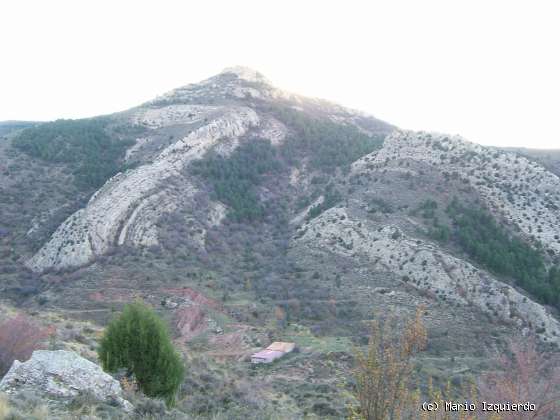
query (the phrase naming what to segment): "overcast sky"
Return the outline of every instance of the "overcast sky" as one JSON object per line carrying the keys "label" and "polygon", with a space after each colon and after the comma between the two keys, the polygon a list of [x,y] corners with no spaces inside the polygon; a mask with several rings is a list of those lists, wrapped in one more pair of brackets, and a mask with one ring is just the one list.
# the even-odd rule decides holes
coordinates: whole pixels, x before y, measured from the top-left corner
{"label": "overcast sky", "polygon": [[57,1],[4,0],[0,2],[0,120],[17,119],[40,120],[86,117],[127,109],[175,87],[205,79],[232,65],[245,65],[260,71],[278,87],[302,94],[324,98],[371,113],[402,128],[458,133],[473,141],[489,145],[560,148],[560,7],[557,1],[442,0],[332,1],[265,1],[148,1]]}

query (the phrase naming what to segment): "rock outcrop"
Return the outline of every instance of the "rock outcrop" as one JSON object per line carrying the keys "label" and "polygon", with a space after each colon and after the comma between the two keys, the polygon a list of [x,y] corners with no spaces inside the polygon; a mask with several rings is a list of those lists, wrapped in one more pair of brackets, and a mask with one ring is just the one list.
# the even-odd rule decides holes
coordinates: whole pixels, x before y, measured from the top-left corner
{"label": "rock outcrop", "polygon": [[[106,252],[112,247],[126,243],[135,246],[157,244],[157,232],[155,226],[160,215],[175,210],[176,203],[163,182],[171,178],[180,176],[182,170],[188,162],[200,157],[220,140],[228,138],[237,138],[259,124],[259,117],[251,108],[230,107],[223,110],[220,116],[164,149],[153,162],[114,176],[98,191],[94,194],[85,208],[81,209],[68,218],[55,232],[50,239],[28,262],[28,266],[35,271],[43,271],[48,268],[60,269],[85,265]],[[182,122],[183,113],[167,114],[171,111],[166,107],[159,111],[163,116],[151,111],[149,122],[156,126],[168,124],[174,114]],[[182,187],[181,195],[183,199],[193,196],[197,189],[186,179]],[[215,112],[217,108],[211,107],[207,114]]]}
{"label": "rock outcrop", "polygon": [[[413,178],[416,174],[406,166],[406,162],[414,161],[423,163],[439,170],[447,177],[460,180],[475,189],[488,208],[512,225],[516,225],[528,238],[538,241],[553,252],[560,256],[560,178],[540,165],[514,153],[505,152],[471,143],[458,136],[451,136],[421,132],[396,131],[386,138],[383,148],[378,152],[364,157],[353,164],[353,174],[370,172],[374,173],[380,169],[399,170],[410,173]],[[384,167],[387,162],[390,166]]]}
{"label": "rock outcrop", "polygon": [[62,400],[75,397],[81,393],[89,393],[101,401],[118,404],[127,411],[132,411],[133,407],[130,403],[122,397],[122,390],[119,382],[106,373],[97,365],[81,357],[74,352],[58,350],[54,351],[36,350],[28,361],[22,363],[16,360],[8,372],[0,382],[0,391],[10,395],[16,395],[23,391],[29,391],[43,399]]}
{"label": "rock outcrop", "polygon": [[329,209],[303,226],[301,232],[304,232],[297,241],[309,247],[355,258],[365,258],[374,271],[394,273],[413,287],[433,294],[434,298],[461,305],[471,305],[503,322],[512,323],[518,328],[533,332],[538,332],[543,341],[560,342],[560,323],[542,306],[523,295],[512,287],[494,279],[491,274],[445,252],[429,242],[407,236],[396,226],[389,225],[378,227],[360,219],[356,221],[343,207]]}
{"label": "rock outcrop", "polygon": [[[159,245],[157,222],[164,215],[178,210],[182,203],[190,202],[199,191],[183,170],[192,162],[211,150],[225,156],[231,153],[244,137],[267,139],[276,147],[285,139],[290,130],[268,111],[270,103],[282,102],[284,106],[297,104],[307,107],[307,112],[345,124],[351,124],[368,133],[388,133],[391,126],[365,114],[324,101],[302,97],[277,89],[256,71],[241,67],[234,67],[204,81],[176,89],[139,107],[114,116],[125,127],[139,129],[142,133],[127,151],[124,160],[138,166],[113,176],[92,196],[87,205],[70,216],[58,227],[49,240],[25,264],[35,272],[82,267],[90,263],[114,247],[125,245],[134,247]],[[188,238],[199,246],[203,246],[204,235]],[[221,204],[213,202],[204,212],[210,214]],[[204,232],[206,226],[198,226],[198,230]],[[174,182],[181,188],[171,187]]]}

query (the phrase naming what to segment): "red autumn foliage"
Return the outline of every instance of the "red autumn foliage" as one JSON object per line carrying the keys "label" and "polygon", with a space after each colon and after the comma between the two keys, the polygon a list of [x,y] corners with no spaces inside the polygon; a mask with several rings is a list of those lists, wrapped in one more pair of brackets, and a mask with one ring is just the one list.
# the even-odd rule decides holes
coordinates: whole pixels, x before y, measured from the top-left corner
{"label": "red autumn foliage", "polygon": [[23,315],[18,315],[15,317],[7,320],[0,324],[0,376],[4,375],[10,367],[14,360],[24,361],[28,359],[31,355],[49,335],[52,331],[40,327]]}
{"label": "red autumn foliage", "polygon": [[535,338],[528,338],[523,342],[510,342],[510,355],[501,354],[496,360],[498,371],[484,375],[480,380],[479,387],[482,398],[489,402],[528,402],[536,404],[536,410],[532,412],[506,412],[501,415],[502,420],[543,419],[548,419],[556,413],[560,412],[560,356],[556,353],[544,353],[537,350]]}

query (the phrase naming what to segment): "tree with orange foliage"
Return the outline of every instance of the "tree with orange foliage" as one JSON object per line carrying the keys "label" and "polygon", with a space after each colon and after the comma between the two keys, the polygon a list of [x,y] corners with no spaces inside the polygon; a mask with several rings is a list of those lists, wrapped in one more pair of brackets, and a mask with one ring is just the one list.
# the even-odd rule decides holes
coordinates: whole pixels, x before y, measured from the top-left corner
{"label": "tree with orange foliage", "polygon": [[515,420],[528,419],[541,420],[559,418],[553,415],[560,413],[560,355],[538,352],[535,337],[529,337],[524,342],[516,341],[510,342],[510,355],[502,354],[496,358],[496,363],[499,370],[482,376],[479,382],[479,386],[481,398],[488,402],[522,402],[529,402],[535,404],[536,410],[532,412],[504,412],[502,416],[503,420]]}
{"label": "tree with orange foliage", "polygon": [[0,376],[4,375],[16,359],[22,361],[27,360],[30,356],[49,335],[49,330],[41,328],[31,321],[25,316],[20,314],[0,324]]}
{"label": "tree with orange foliage", "polygon": [[413,366],[413,357],[425,348],[427,340],[427,332],[422,320],[423,308],[418,308],[414,317],[406,322],[400,335],[395,334],[397,327],[395,320],[391,318],[382,322],[373,322],[367,352],[358,351],[356,355],[357,365],[355,370],[356,388],[356,398],[359,404],[353,411],[351,418],[363,420],[401,419],[401,415],[412,399],[410,389]]}
{"label": "tree with orange foliage", "polygon": [[277,323],[277,326],[282,329],[286,328],[287,322],[287,313],[285,309],[281,306],[277,305],[274,312]]}

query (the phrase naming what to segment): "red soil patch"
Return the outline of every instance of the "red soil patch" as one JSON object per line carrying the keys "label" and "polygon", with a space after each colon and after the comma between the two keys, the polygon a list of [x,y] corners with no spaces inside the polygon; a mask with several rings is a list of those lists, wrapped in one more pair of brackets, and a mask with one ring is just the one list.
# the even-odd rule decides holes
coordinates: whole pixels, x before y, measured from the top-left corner
{"label": "red soil patch", "polygon": [[185,298],[198,305],[211,308],[215,310],[223,311],[223,307],[221,303],[215,300],[209,298],[191,288],[186,287],[182,288],[175,288],[161,289],[161,291],[167,293],[171,295]]}
{"label": "red soil patch", "polygon": [[102,292],[98,291],[90,294],[88,295],[89,299],[97,302],[101,302],[105,300],[105,298]]}
{"label": "red soil patch", "polygon": [[206,329],[208,319],[203,309],[199,306],[193,306],[179,308],[176,312],[175,317],[176,323],[176,327],[180,335],[180,341],[186,342],[202,332]]}
{"label": "red soil patch", "polygon": [[209,319],[206,313],[206,308],[219,311],[223,311],[223,307],[221,303],[207,297],[193,289],[188,287],[181,288],[172,288],[160,289],[161,292],[172,297],[178,297],[187,300],[190,305],[186,306],[180,306],[175,313],[175,317],[176,327],[180,335],[180,341],[187,342],[199,334],[205,331],[208,326]]}
{"label": "red soil patch", "polygon": [[237,325],[238,329],[235,331],[212,337],[209,342],[214,350],[209,354],[215,357],[232,357],[237,358],[246,356],[254,350],[250,344],[248,344],[245,338],[247,331],[249,327],[245,325]]}

